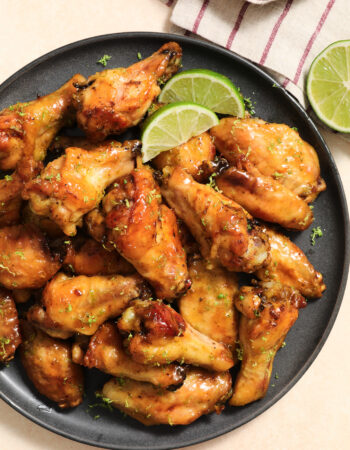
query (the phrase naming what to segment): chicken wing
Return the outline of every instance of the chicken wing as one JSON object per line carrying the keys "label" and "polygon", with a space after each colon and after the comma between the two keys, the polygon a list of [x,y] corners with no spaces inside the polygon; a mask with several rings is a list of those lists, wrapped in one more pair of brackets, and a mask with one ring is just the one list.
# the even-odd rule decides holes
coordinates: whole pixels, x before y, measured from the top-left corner
{"label": "chicken wing", "polygon": [[162,193],[170,206],[174,209],[175,213],[184,221],[199,244],[203,258],[211,260],[217,264],[221,264],[229,270],[234,271],[252,272],[263,266],[268,256],[269,247],[267,238],[255,224],[248,222],[249,217],[240,205],[227,198],[207,185],[203,185],[194,181],[192,177],[179,167],[172,169],[167,168],[162,188]]}
{"label": "chicken wing", "polygon": [[197,256],[193,258],[189,266],[189,273],[192,283],[191,287],[184,296],[180,298],[178,302],[180,314],[192,327],[216,341],[226,344],[232,350],[234,350],[238,336],[238,314],[233,304],[233,299],[238,289],[238,280],[235,274],[231,273],[220,267],[212,267]]}
{"label": "chicken wing", "polygon": [[186,256],[180,241],[175,214],[167,207],[161,203],[161,196],[159,188],[152,175],[152,171],[147,166],[141,166],[134,170],[129,177],[119,180],[114,189],[105,197],[103,204],[106,215],[106,225],[110,230],[108,239],[114,243],[116,248],[154,288],[158,298],[172,299],[187,289],[189,285]]}
{"label": "chicken wing", "polygon": [[134,160],[133,149],[139,145],[139,141],[128,141],[123,144],[111,141],[104,144],[94,150],[89,151],[73,147],[66,149],[66,154],[48,164],[39,177],[26,184],[23,194],[23,198],[29,200],[31,209],[38,215],[47,216],[56,222],[68,236],[76,235],[76,226],[82,226],[82,217],[97,206],[104,195],[104,191],[114,180],[131,172],[134,167]]}
{"label": "chicken wing", "polygon": [[83,384],[84,382],[82,368],[78,365],[72,362],[72,357],[71,344],[48,336],[40,330],[25,321],[21,321],[21,331],[23,338],[23,342],[20,348],[21,361],[29,378],[40,393],[58,404],[59,408],[65,408],[74,407],[80,404],[83,400]]}
{"label": "chicken wing", "polygon": [[129,301],[140,296],[143,288],[143,280],[137,275],[125,277],[120,275],[112,276],[97,276],[89,277],[85,276],[69,277],[62,273],[58,273],[46,286],[43,292],[41,301],[43,306],[35,305],[28,311],[28,319],[53,337],[67,338],[76,332],[86,335],[93,335],[101,324],[108,319],[119,315],[127,306]]}
{"label": "chicken wing", "polygon": [[[114,376],[123,378],[125,377],[140,381],[149,382],[157,386],[166,387],[179,384],[185,379],[185,370],[179,365],[171,364],[164,366],[155,366],[139,364],[127,355],[123,347],[122,339],[116,325],[112,323],[104,323],[92,337],[85,353],[77,344],[73,345],[73,358],[82,359],[82,363],[85,367],[98,369]],[[79,353],[84,353],[79,356]]]}
{"label": "chicken wing", "polygon": [[67,251],[66,256],[63,262],[63,267],[78,275],[85,275],[89,276],[98,275],[108,275],[117,274],[126,275],[135,272],[135,270],[132,265],[128,263],[125,259],[114,250],[110,251],[106,249],[99,243],[92,239],[79,238],[71,241],[67,241]]}
{"label": "chicken wing", "polygon": [[322,274],[315,269],[301,249],[288,238],[282,234],[269,227],[265,227],[263,231],[268,235],[271,248],[270,253],[272,258],[265,268],[258,270],[256,274],[259,279],[264,280],[271,280],[279,281],[283,284],[294,287],[304,296],[308,298],[317,298],[321,297],[322,293],[326,288],[324,283]]}
{"label": "chicken wing", "polygon": [[298,309],[306,306],[306,301],[297,290],[278,282],[268,281],[254,287],[243,286],[235,297],[235,305],[242,314],[240,319],[239,330],[239,336],[241,347],[241,354],[242,364],[235,383],[230,405],[235,406],[241,406],[257,400],[265,396],[270,380],[273,362],[277,351],[281,346],[288,332],[298,317]]}
{"label": "chicken wing", "polygon": [[241,164],[242,168],[231,167],[216,178],[216,182],[219,189],[229,198],[237,202],[255,217],[267,221],[280,224],[281,226],[292,229],[303,230],[309,227],[313,220],[313,216],[312,211],[306,202],[291,190],[272,177],[263,175],[247,161]]}
{"label": "chicken wing", "polygon": [[13,358],[17,348],[21,342],[21,338],[19,328],[19,324],[17,311],[15,303],[9,291],[0,288],[0,363],[7,362]]}
{"label": "chicken wing", "polygon": [[46,238],[39,230],[30,225],[13,225],[15,226],[0,228],[0,283],[8,289],[34,289],[42,287],[60,269],[61,265],[58,254],[54,254],[50,249]]}
{"label": "chicken wing", "polygon": [[128,333],[129,337],[124,342],[134,360],[142,364],[168,364],[174,361],[195,365],[214,371],[226,371],[234,365],[232,354],[226,346],[211,339],[193,328],[172,308],[159,302],[138,300],[125,310],[118,322],[118,327],[122,333]]}
{"label": "chicken wing", "polygon": [[192,138],[187,142],[167,151],[161,153],[152,161],[158,169],[162,169],[167,166],[173,166],[171,167],[179,166],[186,170],[196,181],[203,181],[204,176],[206,175],[201,168],[202,164],[207,161],[212,161],[215,156],[216,150],[209,133],[205,132],[198,136]]}
{"label": "chicken wing", "polygon": [[23,188],[23,179],[15,172],[11,175],[5,175],[5,177],[0,180],[0,228],[7,226],[18,224],[20,220],[20,214],[22,203],[21,193]]}
{"label": "chicken wing", "polygon": [[[60,129],[64,126],[68,125],[74,118],[74,109],[72,106],[73,94],[77,92],[76,83],[84,83],[85,79],[81,74],[76,74],[66,83],[56,91],[47,95],[26,103],[18,103],[7,108],[0,113],[0,170],[6,170],[15,169],[19,162],[29,159],[36,161],[40,161],[45,158],[47,149],[52,140]],[[24,168],[20,167],[21,174]]]}
{"label": "chicken wing", "polygon": [[112,401],[112,405],[128,415],[136,419],[145,425],[167,424],[172,425],[188,425],[203,415],[215,411],[219,414],[224,407],[225,402],[231,393],[231,377],[229,372],[214,374],[198,369],[190,369],[183,385],[174,392],[158,388],[149,383],[144,383],[126,379],[125,383],[121,383],[116,379],[112,379],[103,386],[103,395]]}
{"label": "chicken wing", "polygon": [[212,128],[210,132],[218,149],[229,162],[238,168],[242,159],[248,160],[262,175],[273,177],[280,183],[303,199],[308,203],[314,200],[321,191],[325,190],[326,186],[320,175],[320,168],[317,155],[313,147],[301,139],[297,131],[283,124],[268,123],[260,119],[254,118],[225,118],[220,121],[220,124]]}
{"label": "chicken wing", "polygon": [[105,70],[89,77],[86,83],[81,85],[81,89],[76,96],[77,114],[78,125],[83,129],[90,140],[100,141],[109,135],[121,133],[130,127],[137,125],[143,118],[154,99],[159,95],[160,91],[158,83],[167,81],[180,68],[182,53],[181,47],[176,42],[169,42],[161,47],[158,51],[148,58],[137,63],[127,68],[120,68]]}

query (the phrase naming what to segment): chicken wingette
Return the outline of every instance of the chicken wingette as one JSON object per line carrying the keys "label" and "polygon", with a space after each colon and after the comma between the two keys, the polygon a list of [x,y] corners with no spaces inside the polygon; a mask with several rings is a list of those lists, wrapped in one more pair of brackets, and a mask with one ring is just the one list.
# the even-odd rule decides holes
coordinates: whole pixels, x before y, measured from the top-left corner
{"label": "chicken wingette", "polygon": [[211,260],[216,264],[220,264],[232,271],[252,272],[263,266],[268,257],[269,244],[266,236],[253,222],[249,222],[250,217],[239,204],[229,199],[209,186],[198,183],[181,167],[166,168],[164,179],[161,190],[163,195],[178,217],[183,220],[199,244],[201,253],[204,258]]}
{"label": "chicken wingette", "polygon": [[216,342],[193,328],[171,307],[156,301],[143,301],[137,300],[128,308],[124,311],[118,322],[118,328],[123,333],[128,334],[128,338],[124,342],[133,359],[142,364],[168,364],[175,361],[182,363],[196,365],[212,371],[225,371],[232,367],[234,363],[231,352],[224,344]]}

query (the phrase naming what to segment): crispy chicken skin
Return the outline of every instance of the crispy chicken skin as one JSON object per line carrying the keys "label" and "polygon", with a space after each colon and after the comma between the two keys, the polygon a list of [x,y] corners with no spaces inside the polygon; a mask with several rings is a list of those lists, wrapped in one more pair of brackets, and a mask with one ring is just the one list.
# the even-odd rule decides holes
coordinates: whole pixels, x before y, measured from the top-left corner
{"label": "crispy chicken skin", "polygon": [[173,166],[171,167],[179,166],[186,170],[196,181],[203,181],[205,174],[201,169],[201,166],[204,162],[213,160],[215,156],[216,150],[209,133],[205,132],[198,136],[192,138],[187,142],[167,151],[161,153],[152,161],[157,169],[162,169],[167,166]]}
{"label": "crispy chicken skin", "polygon": [[21,337],[19,329],[19,324],[17,311],[15,303],[9,291],[0,288],[0,363],[4,363],[10,361],[14,356],[15,352],[21,341]]}
{"label": "crispy chicken skin", "polygon": [[220,121],[220,124],[212,128],[210,132],[214,139],[215,145],[223,156],[232,164],[238,168],[242,158],[248,160],[262,175],[276,178],[281,184],[296,194],[308,203],[314,200],[326,187],[324,180],[321,178],[318,157],[313,147],[301,139],[297,131],[284,124],[269,123],[257,118],[225,118]]}
{"label": "crispy chicken skin", "polygon": [[114,243],[116,248],[154,288],[158,298],[172,299],[186,290],[189,286],[186,256],[180,241],[175,214],[166,206],[162,204],[160,190],[152,175],[152,171],[147,167],[138,164],[138,168],[133,171],[130,176],[119,180],[115,187],[105,198],[103,202],[107,226],[110,230],[108,240]]}
{"label": "crispy chicken skin", "polygon": [[112,405],[128,415],[136,419],[145,425],[167,424],[172,425],[186,425],[191,423],[201,416],[215,411],[220,414],[225,402],[231,393],[231,377],[229,372],[217,373],[209,373],[203,370],[191,368],[188,373],[183,385],[174,392],[158,388],[149,383],[138,382],[128,379],[121,385],[117,379],[112,379],[103,386],[103,396],[112,400]]}
{"label": "crispy chicken skin", "polygon": [[254,166],[246,161],[241,163],[241,168],[231,167],[219,176],[216,179],[217,186],[227,197],[237,202],[255,217],[267,221],[280,224],[281,226],[292,229],[303,230],[309,227],[313,220],[313,216],[312,211],[306,202],[291,190],[272,177],[263,175]]}
{"label": "crispy chicken skin", "polygon": [[54,338],[50,337],[26,321],[21,320],[21,331],[23,338],[23,342],[20,347],[20,351],[21,361],[29,378],[40,393],[58,404],[59,408],[68,408],[78,406],[83,400],[83,387],[84,381],[82,368],[78,365],[72,362],[72,357],[71,344]]}
{"label": "crispy chicken skin", "polygon": [[118,322],[118,327],[122,333],[132,334],[124,342],[133,359],[142,364],[168,364],[174,361],[199,366],[209,370],[218,371],[226,371],[234,365],[232,354],[226,346],[211,339],[193,328],[174,310],[158,301],[143,301],[137,300],[127,309],[123,313]]}
{"label": "crispy chicken skin", "polygon": [[16,172],[11,175],[8,175],[1,179],[0,180],[0,228],[6,226],[14,225],[19,223],[20,219],[21,209],[22,203],[21,192],[23,188],[23,182],[20,176]]}
{"label": "crispy chicken skin", "polygon": [[282,234],[269,227],[265,227],[264,231],[268,235],[271,249],[270,251],[271,259],[267,266],[263,269],[259,269],[256,273],[257,277],[262,280],[267,280],[271,279],[293,287],[299,291],[304,296],[308,298],[320,298],[326,287],[324,283],[322,274],[315,269],[301,249],[288,238]]}
{"label": "crispy chicken skin", "polygon": [[29,225],[13,225],[15,226],[0,228],[0,283],[8,289],[35,289],[44,286],[47,281],[54,276],[61,266],[58,255],[51,252],[46,237],[37,229],[33,226]]}
{"label": "crispy chicken skin", "polygon": [[184,221],[199,244],[201,252],[203,257],[223,266],[232,271],[252,272],[263,266],[268,256],[269,245],[267,239],[260,229],[247,223],[249,217],[241,206],[213,189],[209,186],[198,183],[179,166],[173,169],[167,168],[162,186],[162,194],[178,216]]}
{"label": "crispy chicken skin", "polygon": [[85,354],[79,345],[73,345],[73,360],[77,359],[81,359],[84,366],[90,368],[96,368],[104,372],[117,377],[125,377],[140,381],[148,382],[165,388],[172,385],[176,385],[182,382],[185,377],[185,370],[179,365],[171,364],[163,366],[155,366],[139,364],[126,354],[121,337],[116,324],[112,323],[103,323],[92,337],[89,343]]}
{"label": "crispy chicken skin", "polygon": [[141,293],[143,286],[142,278],[137,275],[124,277],[120,275],[110,276],[97,276],[89,277],[85,276],[69,277],[62,273],[58,273],[46,286],[43,292],[41,301],[42,305],[34,305],[28,312],[28,320],[34,323],[50,335],[54,337],[69,338],[75,331],[85,335],[93,335],[101,324],[107,319],[118,316],[127,306],[130,300],[137,298]]}
{"label": "crispy chicken skin", "polygon": [[159,82],[165,82],[177,71],[181,63],[182,51],[180,46],[174,42],[168,42],[150,57],[127,68],[118,68],[105,70],[89,77],[86,83],[81,85],[81,89],[76,96],[77,116],[78,125],[83,129],[89,139],[99,142],[109,135],[121,133],[127,129],[138,124],[143,118],[153,101],[160,94]]}
{"label": "crispy chicken skin", "polygon": [[27,184],[23,193],[23,198],[29,200],[31,209],[38,215],[47,216],[57,223],[67,235],[72,236],[76,234],[76,226],[82,226],[82,217],[97,206],[103,197],[105,189],[118,178],[131,172],[134,167],[133,149],[138,145],[138,141],[127,141],[123,144],[113,141],[104,143],[94,150],[86,150],[73,147],[67,148],[64,155],[48,164],[38,177]]}
{"label": "crispy chicken skin", "polygon": [[27,103],[18,103],[0,112],[0,170],[6,170],[15,169],[20,160],[32,158],[35,161],[42,161],[45,157],[47,148],[59,130],[70,122],[74,117],[74,109],[72,106],[73,94],[77,92],[76,83],[82,83],[86,80],[82,75],[76,74],[66,83],[56,91],[47,95]]}
{"label": "crispy chicken skin", "polygon": [[65,242],[70,242],[67,246],[67,251],[66,256],[63,262],[63,267],[78,275],[88,275],[86,276],[119,274],[126,275],[135,272],[133,266],[114,250],[110,251],[106,249],[100,244],[92,239],[78,238],[74,240]]}
{"label": "crispy chicken skin", "polygon": [[212,267],[196,255],[189,265],[189,273],[192,283],[191,287],[184,296],[181,297],[178,302],[180,313],[186,322],[198,331],[206,335],[214,340],[225,344],[233,350],[238,337],[238,314],[233,304],[233,299],[238,290],[238,280],[235,274],[231,273],[220,267]]}
{"label": "crispy chicken skin", "polygon": [[243,286],[235,298],[235,305],[242,314],[240,318],[239,333],[242,355],[242,364],[234,385],[233,395],[229,402],[231,406],[241,406],[257,400],[265,396],[270,380],[273,362],[277,351],[281,346],[288,332],[298,317],[298,309],[306,306],[306,301],[298,291],[275,281],[262,282],[256,287]]}

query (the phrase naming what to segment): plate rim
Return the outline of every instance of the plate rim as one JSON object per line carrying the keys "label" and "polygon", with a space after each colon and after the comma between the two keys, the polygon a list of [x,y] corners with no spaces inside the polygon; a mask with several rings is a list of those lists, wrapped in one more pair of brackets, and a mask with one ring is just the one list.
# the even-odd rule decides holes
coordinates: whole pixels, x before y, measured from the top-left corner
{"label": "plate rim", "polygon": [[[190,44],[194,44],[231,58],[256,73],[267,81],[277,86],[287,101],[291,102],[308,124],[317,139],[319,144],[325,151],[330,163],[330,167],[339,195],[345,239],[344,246],[344,263],[335,303],[333,309],[323,333],[309,357],[297,373],[281,390],[278,394],[260,408],[253,411],[249,417],[241,420],[237,424],[226,427],[207,435],[203,438],[200,437],[186,443],[182,448],[208,441],[225,434],[238,428],[254,419],[280,400],[300,379],[313,363],[323,347],[335,323],[344,295],[347,283],[350,259],[350,225],[348,208],[342,181],[335,161],[325,141],[314,122],[305,109],[294,96],[283,87],[279,82],[257,65],[244,57],[229,50],[212,43],[199,40],[191,37],[169,33],[141,31],[133,31],[129,32],[111,33],[91,37],[72,42],[48,52],[25,65],[4,81],[0,86],[0,95],[14,82],[28,71],[40,64],[67,51],[73,50],[89,44],[93,44],[107,40],[154,38],[161,40],[173,40]],[[0,390],[0,398],[15,410],[28,419],[40,426],[58,435],[87,445],[114,450],[145,450],[145,447],[135,446],[111,446],[95,441],[87,441],[82,437],[74,435],[47,423],[21,407]],[[153,446],[153,450],[172,450],[174,446]]]}

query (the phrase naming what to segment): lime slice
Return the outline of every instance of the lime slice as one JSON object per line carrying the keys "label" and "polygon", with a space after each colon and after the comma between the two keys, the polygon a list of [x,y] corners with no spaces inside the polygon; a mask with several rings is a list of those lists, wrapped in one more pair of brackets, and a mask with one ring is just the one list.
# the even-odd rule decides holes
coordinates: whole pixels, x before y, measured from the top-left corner
{"label": "lime slice", "polygon": [[200,104],[218,113],[240,117],[244,117],[245,108],[243,98],[239,91],[231,81],[226,77],[213,71],[202,69],[194,69],[181,72],[169,80],[164,87],[159,97],[159,101],[163,103],[169,103],[181,101],[188,101]]}
{"label": "lime slice", "polygon": [[218,118],[214,112],[198,104],[187,102],[179,102],[163,106],[147,119],[144,124],[141,137],[143,162],[147,162],[162,152],[173,148],[187,141],[192,137],[200,134],[219,123]]}
{"label": "lime slice", "polygon": [[314,60],[309,71],[307,82],[307,95],[312,107],[319,119],[333,129],[341,132],[350,133],[350,40],[344,40],[335,42],[322,51]]}

